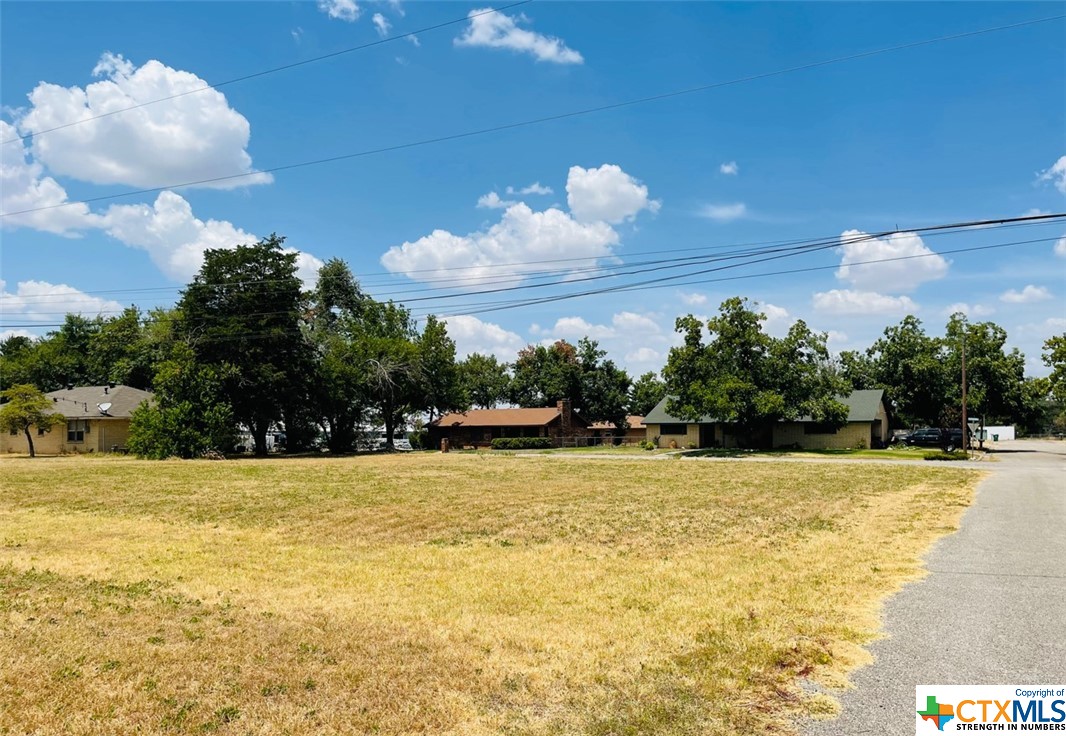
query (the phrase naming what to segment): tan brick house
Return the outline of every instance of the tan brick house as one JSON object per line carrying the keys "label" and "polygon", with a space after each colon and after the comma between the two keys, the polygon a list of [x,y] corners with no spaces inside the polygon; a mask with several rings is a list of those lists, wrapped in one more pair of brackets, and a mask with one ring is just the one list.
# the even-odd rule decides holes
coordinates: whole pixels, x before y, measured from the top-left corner
{"label": "tan brick house", "polygon": [[[64,415],[67,421],[65,425],[57,425],[47,432],[32,428],[36,453],[46,455],[52,454],[124,451],[128,437],[131,413],[142,403],[153,400],[153,393],[123,385],[104,385],[100,386],[70,387],[45,394],[51,403],[51,410]],[[27,440],[22,432],[0,434],[0,453],[28,453]]]}
{"label": "tan brick house", "polygon": [[[845,426],[836,430],[829,430],[809,417],[791,422],[779,422],[773,427],[771,436],[766,438],[772,448],[799,446],[804,449],[840,449],[862,447],[873,448],[887,445],[889,438],[889,422],[882,389],[857,390],[845,397],[837,398],[848,407],[848,420]],[[647,437],[661,447],[675,446],[681,448],[736,447],[736,438],[729,423],[721,422],[712,417],[702,417],[699,422],[687,422],[669,415],[665,409],[669,397],[662,399],[645,418]]]}

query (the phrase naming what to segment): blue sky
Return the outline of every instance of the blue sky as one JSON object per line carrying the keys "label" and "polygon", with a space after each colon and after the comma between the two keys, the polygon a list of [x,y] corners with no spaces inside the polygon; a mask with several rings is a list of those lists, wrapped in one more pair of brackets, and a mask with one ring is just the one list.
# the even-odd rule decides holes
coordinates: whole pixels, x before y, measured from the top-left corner
{"label": "blue sky", "polygon": [[[680,314],[710,315],[721,300],[738,293],[760,303],[777,335],[796,317],[829,334],[832,349],[864,348],[909,312],[938,334],[953,308],[1004,325],[1033,375],[1043,375],[1038,346],[1050,335],[1066,332],[1066,225],[1056,224],[935,236],[912,234],[909,227],[1066,210],[1066,20],[957,39],[554,122],[227,182],[224,187],[165,188],[180,183],[413,142],[735,79],[891,46],[1062,14],[1055,3],[533,3],[468,19],[487,4],[325,0],[321,2],[4,2],[1,12],[3,141],[119,108],[453,20],[462,22],[319,62],[56,130],[2,146],[4,213],[164,186],[152,193],[3,217],[1,331],[41,334],[67,310],[106,313],[133,302],[144,308],[173,303],[207,247],[225,247],[273,232],[286,236],[310,279],[321,260],[344,258],[372,293],[446,316],[461,352],[492,351],[509,360],[526,343],[591,335],[634,373],[662,367]],[[477,303],[577,291],[572,279],[630,262],[681,256],[735,244],[843,236],[850,244],[722,275],[823,266],[821,271],[592,296],[487,313]],[[846,263],[1024,240],[1043,241],[995,250],[846,268]],[[494,285],[527,286],[536,280],[523,271],[550,269],[559,286],[479,297]],[[899,235],[874,241],[846,234],[898,229]]]}

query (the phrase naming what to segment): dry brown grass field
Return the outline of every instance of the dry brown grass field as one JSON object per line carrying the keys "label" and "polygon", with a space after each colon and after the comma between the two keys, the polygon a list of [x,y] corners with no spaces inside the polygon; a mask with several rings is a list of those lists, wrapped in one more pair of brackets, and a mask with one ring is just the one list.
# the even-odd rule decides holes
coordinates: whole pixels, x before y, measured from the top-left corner
{"label": "dry brown grass field", "polygon": [[208,462],[145,462],[123,458],[0,459],[0,734],[593,734],[788,734],[803,715],[832,713],[834,700],[805,693],[802,678],[840,687],[848,670],[865,661],[863,646],[877,636],[879,604],[905,581],[921,575],[920,556],[936,538],[954,530],[979,475],[953,468],[817,463],[755,463],[426,454],[407,456]]}

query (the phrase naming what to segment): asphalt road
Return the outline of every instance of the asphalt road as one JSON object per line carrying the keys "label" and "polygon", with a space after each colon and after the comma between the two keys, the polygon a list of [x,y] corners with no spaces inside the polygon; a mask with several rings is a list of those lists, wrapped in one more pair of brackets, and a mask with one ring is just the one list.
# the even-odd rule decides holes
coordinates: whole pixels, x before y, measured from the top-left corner
{"label": "asphalt road", "polygon": [[998,463],[983,464],[993,474],[979,485],[974,505],[966,511],[959,531],[939,542],[925,558],[929,577],[907,586],[885,606],[884,625],[889,637],[871,645],[875,663],[854,673],[851,679],[856,688],[841,695],[842,715],[833,721],[807,722],[802,732],[808,736],[849,736],[861,734],[913,735],[915,686],[938,684],[1062,684],[1066,679],[1066,443],[1049,441],[999,442]]}

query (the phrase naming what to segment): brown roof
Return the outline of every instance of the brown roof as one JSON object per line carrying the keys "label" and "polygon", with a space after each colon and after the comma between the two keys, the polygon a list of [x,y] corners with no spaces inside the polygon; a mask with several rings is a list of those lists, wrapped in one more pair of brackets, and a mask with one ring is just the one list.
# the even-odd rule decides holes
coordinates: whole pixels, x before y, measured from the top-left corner
{"label": "brown roof", "polygon": [[[51,408],[69,418],[128,418],[131,414],[143,401],[153,401],[153,393],[123,385],[110,386],[96,386],[76,387],[69,390],[63,389],[47,393],[46,397],[53,402]],[[104,413],[99,407],[106,403],[112,404]]]}
{"label": "brown roof", "polygon": [[[629,429],[644,429],[644,417],[637,415],[628,415],[627,420]],[[606,430],[615,429],[614,424],[604,421],[594,423],[589,426],[590,429],[601,430]]]}
{"label": "brown roof", "polygon": [[[560,416],[559,408],[553,407],[542,408],[477,409],[459,413],[450,413],[433,422],[433,426],[444,427],[498,427],[545,426]],[[588,424],[575,413],[572,420],[583,427]]]}

